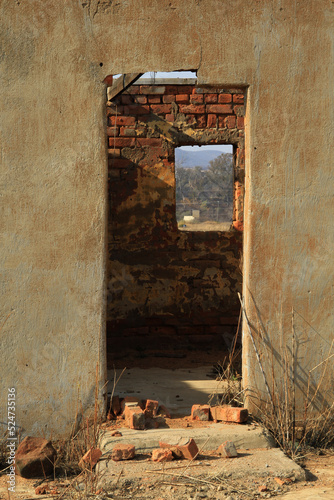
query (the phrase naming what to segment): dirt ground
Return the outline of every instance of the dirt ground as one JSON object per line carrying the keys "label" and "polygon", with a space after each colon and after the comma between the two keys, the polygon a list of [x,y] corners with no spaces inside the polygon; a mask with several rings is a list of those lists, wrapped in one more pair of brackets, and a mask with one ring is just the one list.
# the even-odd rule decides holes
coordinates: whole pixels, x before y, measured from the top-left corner
{"label": "dirt ground", "polygon": [[[201,455],[193,462],[178,460],[164,464],[152,462],[149,456],[141,455],[130,461],[124,462],[111,463],[112,471],[108,471],[108,479],[102,475],[99,479],[88,473],[89,478],[83,476],[71,477],[60,476],[55,479],[41,480],[29,480],[17,477],[16,488],[16,493],[8,494],[6,485],[7,479],[4,474],[0,479],[0,500],[12,499],[25,500],[36,498],[45,498],[57,500],[64,499],[89,499],[93,498],[97,500],[116,499],[157,500],[219,499],[230,500],[251,500],[261,498],[272,498],[288,492],[307,491],[315,487],[334,488],[334,449],[329,452],[310,451],[304,458],[302,463],[306,473],[307,481],[297,481],[282,477],[276,479],[267,473],[262,477],[244,475],[241,470],[237,477],[228,472],[230,460],[240,460],[247,455],[247,461],[252,460],[252,450],[247,452],[240,450],[240,457],[233,459],[224,459],[219,457],[215,451],[205,453]],[[35,488],[42,485],[48,485],[45,495],[35,495]]]}
{"label": "dirt ground", "polygon": [[178,225],[178,229],[182,231],[229,231],[231,227],[231,223],[227,222],[220,223],[218,222],[207,221],[205,222],[198,222],[200,223],[192,222],[186,222],[188,223],[180,222]]}

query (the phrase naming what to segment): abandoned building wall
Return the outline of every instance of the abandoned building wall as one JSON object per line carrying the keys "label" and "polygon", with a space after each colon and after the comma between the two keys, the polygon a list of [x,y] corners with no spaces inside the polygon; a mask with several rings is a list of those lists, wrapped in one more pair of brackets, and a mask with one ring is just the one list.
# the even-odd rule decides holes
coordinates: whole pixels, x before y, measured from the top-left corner
{"label": "abandoned building wall", "polygon": [[[216,363],[232,344],[239,320],[240,304],[237,293],[242,291],[241,267],[243,212],[242,207],[244,175],[244,97],[242,89],[200,88],[186,80],[183,84],[168,84],[168,80],[163,84],[145,85],[135,84],[107,106],[109,155],[110,199],[108,255],[109,259],[108,276],[107,341],[109,345],[108,358],[112,367],[119,354],[123,359],[126,351],[138,351],[152,357],[152,351],[169,351],[211,347],[216,354]],[[186,232],[178,229],[176,218],[175,193],[175,148],[181,145],[206,144],[218,144],[234,144],[234,215],[230,230],[222,232]]]}
{"label": "abandoned building wall", "polygon": [[[333,329],[333,287],[334,263],[331,257],[334,235],[332,220],[333,200],[333,46],[333,3],[328,0],[291,1],[245,0],[162,0],[121,2],[86,0],[55,1],[47,0],[23,1],[2,0],[0,5],[3,45],[0,94],[2,114],[1,194],[2,198],[1,258],[3,273],[1,289],[1,313],[4,318],[13,310],[1,331],[1,422],[6,421],[4,396],[12,385],[17,388],[17,421],[27,433],[68,432],[74,419],[78,395],[86,409],[93,400],[96,364],[100,359],[100,381],[104,383],[105,354],[104,331],[104,289],[106,248],[107,152],[105,137],[105,86],[102,82],[107,74],[185,69],[197,69],[200,85],[248,86],[245,126],[246,149],[244,297],[250,323],[254,326],[261,324],[279,366],[283,332],[286,346],[291,340],[291,309],[295,309],[295,325],[298,348],[295,371],[300,391],[296,400],[301,406],[309,371],[328,355]],[[247,331],[244,325],[244,384],[258,394],[265,393],[263,381]],[[318,393],[324,401],[333,401],[333,384],[327,390]],[[323,382],[330,384],[334,376],[330,363]],[[320,378],[320,368],[312,372],[313,384]],[[260,350],[259,331],[254,330]]]}

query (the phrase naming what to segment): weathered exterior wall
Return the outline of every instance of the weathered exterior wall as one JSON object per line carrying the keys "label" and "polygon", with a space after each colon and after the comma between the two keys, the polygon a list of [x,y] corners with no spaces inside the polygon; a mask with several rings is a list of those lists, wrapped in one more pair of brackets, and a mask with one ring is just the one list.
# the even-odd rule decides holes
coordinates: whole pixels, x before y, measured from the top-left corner
{"label": "weathered exterior wall", "polygon": [[[0,73],[2,163],[1,168],[1,260],[2,264],[1,305],[2,316],[15,309],[1,332],[1,422],[6,420],[4,395],[8,387],[17,386],[18,422],[28,432],[67,432],[74,417],[78,390],[85,407],[93,397],[95,363],[105,350],[103,331],[107,163],[104,110],[105,94],[103,80],[106,74],[196,68],[202,84],[248,85],[246,121],[246,167],[244,295],[250,321],[255,327],[259,322],[256,308],[273,351],[278,353],[282,332],[290,338],[292,306],[298,314],[295,327],[298,344],[296,375],[301,392],[305,391],[309,371],[328,354],[333,332],[333,288],[334,262],[331,258],[334,236],[332,220],[333,202],[333,37],[334,4],[329,0],[290,1],[245,0],[164,0],[115,2],[111,0],[25,1],[2,0],[0,5],[3,45]],[[244,383],[261,391],[263,384],[249,340],[244,329]],[[330,362],[326,374],[327,392],[321,389],[319,396],[330,402],[333,397],[333,366]],[[105,362],[101,356],[101,382]],[[319,370],[314,370],[313,377],[319,377]]]}
{"label": "weathered exterior wall", "polygon": [[[178,85],[165,84],[145,85],[135,84],[107,106],[108,124],[110,195],[109,234],[108,302],[107,317],[108,359],[112,367],[119,356],[123,360],[126,351],[138,351],[152,357],[152,351],[168,351],[188,345],[193,349],[211,346],[215,350],[217,362],[231,344],[238,324],[240,305],[237,294],[242,288],[241,263],[243,214],[242,206],[244,174],[244,98],[242,89],[198,88],[188,82]],[[229,231],[219,232],[186,232],[178,230],[176,219],[174,149],[180,145],[233,143],[235,149],[234,184],[234,220]]]}

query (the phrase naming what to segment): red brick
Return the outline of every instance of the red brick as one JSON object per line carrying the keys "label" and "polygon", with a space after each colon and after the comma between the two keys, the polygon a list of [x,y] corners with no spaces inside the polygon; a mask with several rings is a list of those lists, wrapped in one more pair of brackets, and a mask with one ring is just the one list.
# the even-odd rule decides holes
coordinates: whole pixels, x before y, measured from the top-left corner
{"label": "red brick", "polygon": [[205,105],[199,105],[192,104],[188,105],[181,105],[179,106],[179,110],[181,113],[190,114],[204,114],[205,112]]}
{"label": "red brick", "polygon": [[173,459],[173,455],[171,450],[170,449],[158,448],[159,449],[154,449],[152,452],[152,461],[161,462],[172,461]]}
{"label": "red brick", "polygon": [[165,86],[149,85],[140,86],[140,93],[143,94],[148,94],[152,95],[157,94],[164,94],[165,92]]}
{"label": "red brick", "polygon": [[124,127],[120,127],[120,136],[132,137],[136,137],[137,133],[135,128]]}
{"label": "red brick", "polygon": [[144,430],[145,428],[145,417],[144,413],[140,407],[138,406],[129,406],[125,405],[124,414],[125,418],[125,422],[131,429]]}
{"label": "red brick", "polygon": [[147,102],[147,98],[146,96],[136,95],[134,98],[136,103],[141,104],[146,104]]}
{"label": "red brick", "polygon": [[233,226],[236,230],[241,232],[242,230],[243,232],[243,222],[239,220],[235,220],[237,221],[233,221]]}
{"label": "red brick", "polygon": [[193,90],[194,87],[192,86],[178,85],[166,85],[165,92],[165,94],[177,94],[191,94]]}
{"label": "red brick", "polygon": [[133,403],[140,407],[142,409],[143,409],[141,399],[138,398],[134,396],[125,396],[121,401],[121,407],[123,412],[127,403]]}
{"label": "red brick", "polygon": [[173,123],[175,119],[174,114],[166,114],[165,119],[169,122]]}
{"label": "red brick", "polygon": [[205,102],[209,104],[216,103],[217,103],[218,97],[218,95],[216,94],[205,94]]}
{"label": "red brick", "polygon": [[170,113],[171,111],[171,105],[169,104],[162,104],[158,105],[152,105],[151,108],[152,112],[156,114],[163,114]]}
{"label": "red brick", "polygon": [[120,155],[120,149],[108,149],[108,155],[111,157],[119,157]]}
{"label": "red brick", "polygon": [[163,98],[163,103],[170,103],[175,102],[176,96],[174,95],[164,95]]}
{"label": "red brick", "polygon": [[144,412],[146,414],[144,415],[151,418],[156,417],[159,404],[158,402],[159,401],[147,399]]}
{"label": "red brick", "polygon": [[131,95],[127,94],[122,94],[121,98],[122,104],[133,104],[133,97]]}
{"label": "red brick", "polygon": [[225,124],[226,116],[223,116],[221,115],[217,117],[218,119],[218,128],[225,128]]}
{"label": "red brick", "polygon": [[112,162],[111,167],[114,168],[118,169],[121,168],[126,168],[132,165],[132,161],[127,159],[119,158],[115,159],[113,159]]}
{"label": "red brick", "polygon": [[210,104],[212,105],[207,105],[207,111],[208,113],[227,114],[232,113],[232,105],[230,104]]}
{"label": "red brick", "polygon": [[158,104],[162,101],[161,100],[160,96],[159,96],[151,95],[153,96],[148,96],[148,98],[147,99],[149,104]]}
{"label": "red brick", "polygon": [[[115,122],[117,126],[135,126],[136,122],[136,120],[134,117],[128,116],[112,116],[109,118],[109,122],[111,126],[115,125]],[[112,132],[111,130],[111,135],[113,135]]]}
{"label": "red brick", "polygon": [[113,105],[107,107],[107,116],[118,115],[122,115],[124,107],[123,106],[119,106]]}
{"label": "red brick", "polygon": [[229,422],[240,423],[246,422],[248,418],[248,410],[243,408],[224,406],[216,406],[211,408],[211,415],[213,420]]}
{"label": "red brick", "polygon": [[207,127],[210,128],[215,128],[217,123],[217,116],[214,114],[208,114],[207,121]]}
{"label": "red brick", "polygon": [[243,128],[244,126],[244,117],[242,117],[238,116],[237,119],[237,128]]}
{"label": "red brick", "polygon": [[109,140],[109,146],[112,148],[135,147],[135,138],[117,137],[116,138],[110,137]]}
{"label": "red brick", "polygon": [[194,420],[205,421],[209,421],[210,417],[210,406],[208,405],[194,405],[192,406],[191,415],[191,419]]}
{"label": "red brick", "polygon": [[203,114],[196,117],[196,122],[197,120],[196,127],[197,128],[205,128],[206,126],[207,115]]}
{"label": "red brick", "polygon": [[193,460],[197,455],[199,451],[197,446],[195,442],[192,438],[175,438],[171,437],[171,441],[169,443],[165,442],[159,441],[160,448],[167,448],[171,450],[176,456],[191,460]]}
{"label": "red brick", "polygon": [[154,138],[137,138],[137,145],[138,145],[142,147],[146,146],[155,147],[162,147],[162,139]]}
{"label": "red brick", "polygon": [[191,437],[186,444],[178,444],[177,447],[180,452],[185,459],[192,460],[197,456],[199,451],[197,445],[194,440]]}
{"label": "red brick", "polygon": [[102,455],[102,453],[100,449],[96,448],[92,448],[86,452],[79,462],[79,466],[82,468],[90,468],[90,469],[96,465]]}
{"label": "red brick", "polygon": [[112,460],[116,461],[127,460],[134,458],[135,454],[135,446],[130,444],[117,444],[113,449],[111,455]]}
{"label": "red brick", "polygon": [[230,94],[219,94],[218,97],[218,103],[231,103],[232,101],[232,95]]}
{"label": "red brick", "polygon": [[204,102],[204,95],[202,94],[192,94],[190,97],[190,102],[194,104],[200,104]]}
{"label": "red brick", "polygon": [[243,104],[244,102],[244,95],[242,94],[234,94],[233,97],[233,102],[239,104]]}
{"label": "red brick", "polygon": [[179,94],[175,96],[175,98],[176,102],[181,104],[185,104],[189,103],[189,94]]}
{"label": "red brick", "polygon": [[228,128],[235,128],[236,126],[236,117],[232,115],[228,116],[227,116],[225,120],[225,124],[227,127]]}
{"label": "red brick", "polygon": [[149,107],[144,105],[127,105],[129,106],[124,106],[124,112],[123,110],[124,115],[145,115],[150,113]]}

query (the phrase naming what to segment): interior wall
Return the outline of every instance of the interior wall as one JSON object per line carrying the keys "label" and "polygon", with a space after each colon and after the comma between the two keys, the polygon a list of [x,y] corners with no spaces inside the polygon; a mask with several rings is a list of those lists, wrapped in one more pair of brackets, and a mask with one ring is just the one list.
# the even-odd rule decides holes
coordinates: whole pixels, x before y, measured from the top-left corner
{"label": "interior wall", "polygon": [[[68,433],[76,414],[76,402],[79,397],[87,409],[93,401],[96,363],[100,360],[100,382],[104,385],[105,349],[103,329],[104,324],[106,251],[107,149],[105,139],[105,76],[109,74],[143,72],[148,68],[158,71],[197,69],[199,83],[248,87],[245,127],[246,157],[244,296],[249,320],[253,326],[262,323],[267,341],[276,354],[277,364],[282,366],[279,351],[284,335],[287,343],[291,341],[291,312],[294,307],[298,354],[296,358],[297,403],[302,408],[309,372],[329,354],[333,329],[333,290],[334,264],[331,258],[334,235],[332,220],[333,198],[333,91],[333,3],[328,0],[311,0],[303,2],[256,0],[192,0],[112,1],[78,0],[55,2],[50,0],[20,1],[2,0],[0,7],[3,49],[0,68],[1,132],[1,222],[1,313],[4,317],[14,310],[1,330],[1,365],[0,392],[5,395],[8,387],[17,387],[17,421],[26,433]],[[257,396],[266,393],[250,339],[244,329],[244,384]],[[329,365],[319,394],[320,402],[333,401],[333,369]],[[312,371],[312,384],[321,378],[321,368]],[[0,421],[6,422],[6,407],[2,399]],[[270,364],[266,363],[265,370],[271,373]]]}
{"label": "interior wall", "polygon": [[[125,356],[129,365],[129,353],[136,355],[131,364],[140,362],[144,357],[161,364],[163,355],[198,350],[211,353],[211,363],[228,352],[237,330],[240,310],[238,295],[242,287],[242,245],[244,162],[244,97],[242,89],[200,88],[186,81],[181,84],[168,84],[168,80],[161,84],[147,85],[136,83],[107,105],[108,124],[110,196],[107,327],[108,357],[111,367]],[[234,143],[234,206],[233,223],[228,231],[182,231],[177,228],[175,197],[175,147],[188,144],[217,144]]]}

